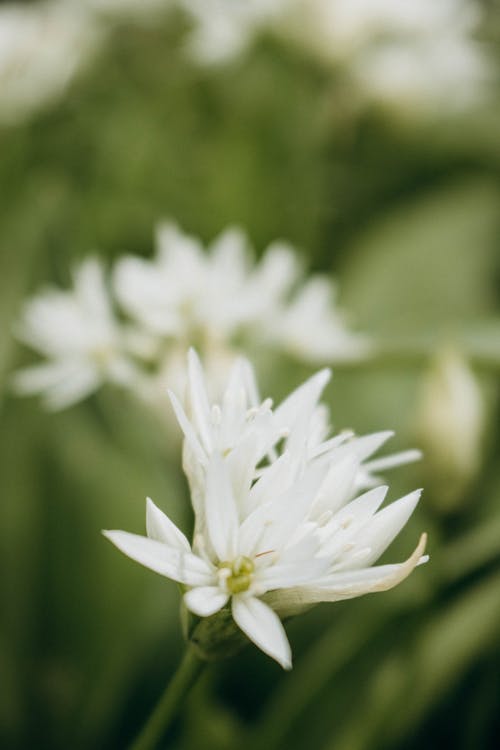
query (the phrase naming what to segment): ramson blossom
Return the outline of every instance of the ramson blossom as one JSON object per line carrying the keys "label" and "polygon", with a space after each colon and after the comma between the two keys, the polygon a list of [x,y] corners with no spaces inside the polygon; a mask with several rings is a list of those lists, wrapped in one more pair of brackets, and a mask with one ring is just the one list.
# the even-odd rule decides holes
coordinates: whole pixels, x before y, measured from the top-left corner
{"label": "ramson blossom", "polygon": [[58,409],[72,405],[94,391],[105,381],[126,384],[135,378],[133,365],[126,354],[124,334],[114,317],[105,282],[103,267],[96,259],[89,259],[75,269],[73,276],[74,288],[68,291],[50,288],[40,293],[26,303],[17,330],[18,338],[44,356],[47,361],[20,371],[14,376],[14,386],[19,393],[29,394],[42,393],[47,408]]}
{"label": "ramson blossom", "polygon": [[122,531],[105,531],[106,536],[125,554],[149,568],[181,584],[185,607],[200,618],[226,616],[230,612],[236,626],[257,646],[287,669],[291,667],[290,647],[280,617],[293,615],[321,601],[337,601],[391,588],[406,578],[419,563],[424,562],[425,534],[407,561],[397,564],[373,566],[411,516],[421,493],[417,490],[380,510],[388,488],[381,485],[358,495],[357,488],[361,464],[384,441],[380,435],[357,438],[344,434],[328,439],[317,431],[318,400],[329,374],[323,370],[304,384],[274,410],[269,399],[253,406],[248,394],[253,387],[249,362],[236,363],[220,403],[209,403],[200,363],[191,352],[188,415],[174,397],[173,404],[185,435],[186,453],[185,469],[192,487],[195,528],[192,543],[148,498],[147,507],[147,538]]}
{"label": "ramson blossom", "polygon": [[290,41],[325,65],[344,70],[357,91],[370,98],[393,104],[418,106],[437,110],[463,107],[475,101],[480,95],[489,76],[487,58],[474,36],[482,19],[480,4],[469,0],[177,0],[193,21],[193,30],[188,44],[191,54],[202,63],[211,64],[224,62],[245,50],[259,33],[266,32]]}
{"label": "ramson blossom", "polygon": [[176,389],[185,379],[186,351],[194,343],[202,353],[213,395],[220,393],[228,371],[242,347],[260,350],[264,357],[286,352],[304,363],[358,361],[370,352],[368,338],[349,331],[334,304],[332,283],[326,276],[319,276],[303,283],[297,254],[284,242],[271,243],[259,263],[253,263],[243,231],[233,228],[226,230],[205,250],[200,241],[183,233],[172,222],[159,227],[157,256],[152,260],[129,256],[119,259],[112,270],[110,283],[103,269],[96,260],[88,260],[75,270],[73,287],[65,291],[52,289],[41,293],[26,304],[17,336],[48,359],[47,363],[22,371],[15,378],[17,390],[24,393],[43,393],[48,407],[62,408],[84,397],[106,382],[124,385],[152,408],[164,407],[167,387]]}
{"label": "ramson blossom", "polygon": [[219,348],[241,339],[269,344],[294,353],[299,359],[314,362],[356,359],[363,356],[368,349],[367,340],[348,331],[333,304],[333,288],[329,279],[323,275],[300,286],[300,265],[293,249],[285,242],[274,242],[268,247],[259,263],[253,264],[245,234],[239,228],[229,228],[219,235],[206,250],[198,239],[183,233],[174,223],[165,223],[159,227],[157,234],[157,254],[153,262],[131,257],[122,258],[114,269],[114,285],[116,296],[124,310],[137,322],[157,336],[198,344],[202,349],[205,359],[211,347]]}
{"label": "ramson blossom", "polygon": [[47,0],[42,2],[25,4],[11,2],[0,6],[0,122],[9,124],[24,118],[43,105],[52,101],[62,94],[80,68],[92,54],[101,40],[102,30],[83,3],[66,0]]}

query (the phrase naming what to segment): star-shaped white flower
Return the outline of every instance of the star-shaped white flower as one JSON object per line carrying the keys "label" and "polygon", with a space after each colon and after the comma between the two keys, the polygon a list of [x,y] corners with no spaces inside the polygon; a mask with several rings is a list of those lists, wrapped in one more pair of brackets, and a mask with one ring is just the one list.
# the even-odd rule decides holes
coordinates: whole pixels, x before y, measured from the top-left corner
{"label": "star-shaped white flower", "polygon": [[300,360],[314,362],[330,362],[363,358],[369,350],[367,339],[348,330],[334,303],[331,281],[324,275],[302,284],[297,254],[285,242],[274,242],[267,249],[258,263],[253,263],[247,240],[243,232],[237,228],[228,228],[205,250],[199,240],[184,233],[172,222],[160,226],[157,236],[158,250],[154,261],[127,256],[116,263],[114,271],[114,289],[119,303],[132,319],[165,342],[199,342],[205,361],[214,349],[219,356],[222,343],[228,351],[237,349],[236,342],[242,339],[254,345],[267,345],[292,354]]}
{"label": "star-shaped white flower", "polygon": [[14,376],[14,387],[20,393],[27,395],[41,393],[47,407],[53,409],[64,408],[82,399],[94,391],[106,380],[118,383],[126,383],[135,377],[132,363],[125,354],[124,333],[114,317],[102,266],[97,259],[88,259],[74,270],[74,287],[67,291],[48,289],[27,302],[17,329],[18,338],[44,356],[47,361],[20,371]]}
{"label": "star-shaped white flower", "polygon": [[[192,454],[186,471],[195,473],[193,499],[196,521],[192,546],[183,534],[149,499],[147,506],[147,538],[121,531],[105,531],[106,536],[130,558],[183,585],[185,607],[200,617],[209,617],[229,606],[235,623],[258,647],[288,669],[291,665],[290,647],[279,616],[294,614],[320,601],[335,601],[391,588],[407,577],[417,564],[424,561],[425,534],[407,562],[372,567],[409,519],[421,495],[418,490],[379,511],[388,488],[379,486],[352,499],[359,466],[366,451],[365,439],[333,439],[311,454],[306,415],[313,417],[317,400],[329,373],[323,371],[299,388],[274,413],[268,401],[248,414],[243,383],[250,364],[239,363],[221,404],[208,410],[199,364],[193,352],[190,365],[195,382],[190,384],[197,401],[194,409],[200,422],[194,427],[174,400]],[[273,449],[286,424],[286,446],[280,454]],[[368,436],[368,444],[373,445],[373,436]]]}

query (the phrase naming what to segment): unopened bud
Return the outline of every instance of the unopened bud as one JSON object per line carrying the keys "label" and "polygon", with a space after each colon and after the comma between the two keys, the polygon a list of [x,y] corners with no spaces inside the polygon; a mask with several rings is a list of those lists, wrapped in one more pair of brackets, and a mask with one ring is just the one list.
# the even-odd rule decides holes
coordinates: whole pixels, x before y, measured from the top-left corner
{"label": "unopened bud", "polygon": [[480,467],[482,436],[485,416],[482,395],[476,378],[465,359],[456,351],[444,350],[436,358],[424,379],[418,417],[418,432],[425,456],[425,464],[429,469],[435,488],[438,504],[441,510],[452,510],[460,503]]}

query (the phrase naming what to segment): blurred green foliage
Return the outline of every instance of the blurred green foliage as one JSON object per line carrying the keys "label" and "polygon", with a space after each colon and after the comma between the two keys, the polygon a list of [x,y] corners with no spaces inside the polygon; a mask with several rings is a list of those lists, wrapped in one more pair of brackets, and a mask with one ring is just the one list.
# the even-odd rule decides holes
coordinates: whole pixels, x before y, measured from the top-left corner
{"label": "blurred green foliage", "polygon": [[[22,124],[0,131],[0,279],[2,413],[0,427],[0,545],[2,620],[0,635],[0,745],[7,748],[122,748],[140,726],[179,659],[181,640],[176,587],[117,554],[100,536],[100,528],[117,527],[141,531],[146,493],[187,529],[190,522],[187,492],[176,454],[176,440],[162,434],[140,408],[107,391],[66,412],[48,416],[32,401],[15,400],[9,392],[9,372],[23,357],[10,333],[22,299],[42,282],[66,282],[73,260],[95,250],[110,259],[125,251],[150,255],[153,225],[161,217],[174,217],[185,229],[209,239],[231,222],[245,226],[257,248],[280,236],[302,248],[310,268],[336,273],[341,302],[360,329],[378,335],[389,347],[428,352],[450,341],[499,361],[500,181],[499,98],[461,118],[417,122],[374,109],[354,113],[326,73],[294,51],[263,39],[249,56],[217,71],[198,70],[182,55],[181,26],[150,27],[118,26],[105,49],[60,102]],[[287,675],[254,648],[208,671],[189,699],[167,746],[181,750],[236,748],[360,750],[454,747],[458,750],[497,747],[500,683],[500,476],[498,462],[498,366],[478,369],[487,404],[488,440],[481,471],[455,511],[442,517],[429,479],[421,508],[391,552],[392,560],[408,551],[421,528],[430,531],[431,563],[396,590],[380,596],[319,607],[288,625],[296,669]],[[428,360],[421,355],[337,371],[328,392],[335,426],[361,430],[397,428],[396,448],[414,442],[420,378]],[[284,361],[282,369],[264,378],[263,391],[278,398],[308,373],[303,366]],[[414,466],[391,474],[392,495],[422,484],[426,467]]]}

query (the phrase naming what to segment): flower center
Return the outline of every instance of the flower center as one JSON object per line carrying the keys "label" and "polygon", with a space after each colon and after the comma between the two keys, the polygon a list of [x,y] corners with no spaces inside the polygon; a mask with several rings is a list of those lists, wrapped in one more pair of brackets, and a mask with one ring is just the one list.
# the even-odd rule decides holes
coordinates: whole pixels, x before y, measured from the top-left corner
{"label": "flower center", "polygon": [[237,594],[248,590],[252,581],[252,575],[254,571],[254,564],[252,560],[245,556],[239,556],[231,563],[222,563],[220,566],[221,572],[224,571],[225,583],[227,590],[230,594]]}

